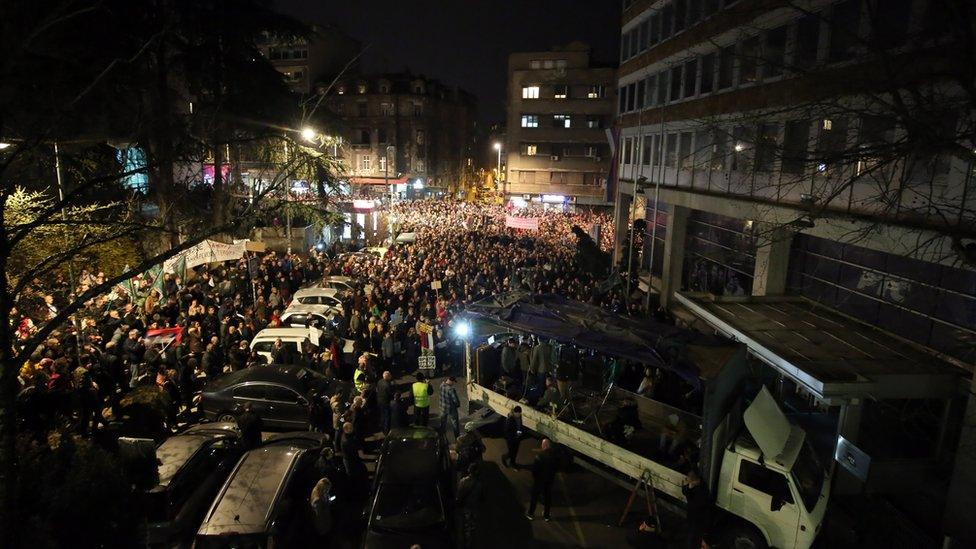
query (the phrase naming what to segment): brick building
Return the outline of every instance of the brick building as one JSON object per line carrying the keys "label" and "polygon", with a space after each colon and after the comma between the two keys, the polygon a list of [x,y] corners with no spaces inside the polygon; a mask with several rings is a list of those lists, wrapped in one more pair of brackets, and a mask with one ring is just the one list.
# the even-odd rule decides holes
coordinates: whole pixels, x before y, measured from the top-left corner
{"label": "brick building", "polygon": [[[616,191],[617,258],[624,258],[630,218],[645,218],[647,229],[636,255],[657,299],[682,319],[744,340],[764,375],[783,387],[783,405],[818,418],[827,463],[839,435],[871,455],[873,471],[866,481],[857,480],[838,465],[834,488],[837,494],[881,493],[928,535],[973,539],[973,525],[960,517],[973,506],[974,462],[952,442],[964,417],[973,418],[976,401],[959,397],[976,364],[976,283],[972,250],[976,232],[976,185],[972,178],[972,98],[964,81],[956,81],[973,49],[963,38],[973,21],[973,5],[935,0],[864,0],[792,2],[752,0],[624,0],[617,108],[621,129],[620,179]],[[905,436],[905,422],[917,421],[918,436]]]}
{"label": "brick building", "polygon": [[615,72],[613,68],[591,66],[589,47],[579,43],[573,43],[565,47],[546,52],[515,53],[509,56],[507,134],[503,163],[507,166],[502,189],[507,196],[538,201],[570,202],[580,204],[604,204],[604,186],[610,163],[610,156],[605,130],[610,127],[613,117]]}
{"label": "brick building", "polygon": [[348,69],[355,70],[358,65],[355,60],[361,49],[361,43],[332,28],[314,24],[312,34],[308,39],[286,40],[279,40],[269,37],[258,45],[261,52],[282,75],[294,92],[309,95],[318,83],[335,76],[352,62]]}
{"label": "brick building", "polygon": [[410,74],[387,74],[383,75],[360,75],[342,79],[336,83],[325,103],[338,119],[344,143],[341,153],[346,162],[346,170],[351,182],[362,184],[382,184],[387,173],[391,179],[399,179],[400,191],[406,191],[408,180],[412,189],[419,180],[421,187],[438,189],[446,192],[456,192],[463,173],[473,169],[472,142],[474,138],[475,100],[472,95],[458,88],[444,85],[435,80]]}

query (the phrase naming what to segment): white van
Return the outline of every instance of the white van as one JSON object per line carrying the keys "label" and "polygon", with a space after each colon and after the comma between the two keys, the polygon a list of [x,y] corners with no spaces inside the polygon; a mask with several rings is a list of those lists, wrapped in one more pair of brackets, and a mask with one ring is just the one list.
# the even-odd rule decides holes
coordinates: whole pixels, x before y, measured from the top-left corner
{"label": "white van", "polygon": [[296,355],[300,356],[303,344],[307,339],[316,350],[320,343],[320,339],[324,340],[326,336],[325,332],[318,328],[310,327],[282,327],[280,328],[267,328],[257,333],[250,343],[250,349],[264,357],[268,363],[271,363],[274,344],[277,339],[281,339],[284,344],[293,346]]}

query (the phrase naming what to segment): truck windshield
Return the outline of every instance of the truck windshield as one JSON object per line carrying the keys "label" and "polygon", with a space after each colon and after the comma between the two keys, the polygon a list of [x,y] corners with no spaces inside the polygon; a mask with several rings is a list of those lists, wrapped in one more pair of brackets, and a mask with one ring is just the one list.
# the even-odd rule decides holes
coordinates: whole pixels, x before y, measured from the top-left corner
{"label": "truck windshield", "polygon": [[807,511],[812,511],[816,505],[820,496],[825,474],[825,469],[820,463],[808,441],[803,445],[792,470],[793,477]]}

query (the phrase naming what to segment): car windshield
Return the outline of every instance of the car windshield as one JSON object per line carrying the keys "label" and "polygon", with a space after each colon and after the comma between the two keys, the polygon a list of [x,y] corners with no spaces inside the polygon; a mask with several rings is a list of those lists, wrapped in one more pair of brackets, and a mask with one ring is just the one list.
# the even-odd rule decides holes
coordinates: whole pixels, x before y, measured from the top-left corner
{"label": "car windshield", "polygon": [[373,511],[373,520],[375,525],[382,528],[399,530],[424,528],[444,522],[444,514],[439,495],[439,489],[436,484],[398,484],[385,483],[380,485]]}
{"label": "car windshield", "polygon": [[803,445],[792,470],[793,477],[805,506],[808,511],[812,511],[818,502],[825,476],[825,470],[817,458],[811,445],[807,442]]}

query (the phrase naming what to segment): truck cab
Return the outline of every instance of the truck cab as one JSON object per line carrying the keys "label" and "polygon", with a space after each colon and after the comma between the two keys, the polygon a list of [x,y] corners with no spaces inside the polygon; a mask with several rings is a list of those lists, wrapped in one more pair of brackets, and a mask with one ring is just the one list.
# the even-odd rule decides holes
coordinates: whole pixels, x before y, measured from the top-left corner
{"label": "truck cab", "polygon": [[725,448],[715,489],[715,506],[724,511],[723,519],[729,522],[723,529],[725,535],[724,546],[739,548],[790,547],[805,549],[811,546],[821,526],[829,497],[830,483],[829,472],[818,460],[811,446],[805,439],[805,432],[798,426],[789,423],[767,390],[763,388],[743,416],[746,430]]}

